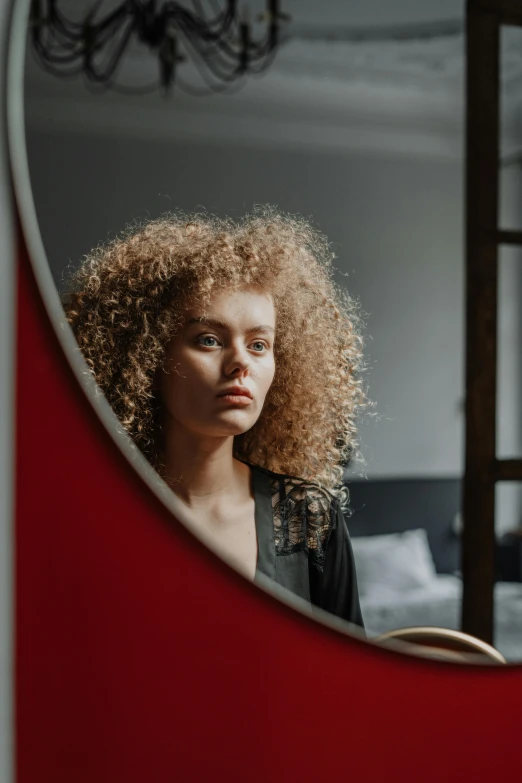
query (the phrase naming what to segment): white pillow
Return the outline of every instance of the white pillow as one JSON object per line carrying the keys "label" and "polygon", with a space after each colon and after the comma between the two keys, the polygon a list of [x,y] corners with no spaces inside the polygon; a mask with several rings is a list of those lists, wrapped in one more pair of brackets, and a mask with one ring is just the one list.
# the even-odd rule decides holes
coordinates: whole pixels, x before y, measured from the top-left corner
{"label": "white pillow", "polygon": [[428,586],[436,577],[436,570],[429,545],[426,531],[422,528],[399,533],[351,538],[355,561],[358,587],[361,597],[391,591],[398,592]]}

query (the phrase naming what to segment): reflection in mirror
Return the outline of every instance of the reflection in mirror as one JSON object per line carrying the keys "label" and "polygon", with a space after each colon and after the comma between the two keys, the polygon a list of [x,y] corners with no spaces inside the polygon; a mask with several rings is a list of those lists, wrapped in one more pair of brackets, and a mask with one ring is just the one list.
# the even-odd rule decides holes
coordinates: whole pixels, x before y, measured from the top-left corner
{"label": "reflection in mirror", "polygon": [[485,664],[498,663],[504,664],[507,662],[503,655],[490,645],[474,637],[455,630],[432,627],[410,627],[390,631],[377,637],[378,642],[387,644],[399,642],[406,645],[410,654],[459,663]]}
{"label": "reflection in mirror", "polygon": [[260,572],[303,599],[354,624],[362,625],[349,540],[341,509],[343,464],[354,448],[354,419],[365,400],[359,376],[360,354],[357,312],[348,296],[330,281],[328,242],[305,221],[265,208],[234,222],[200,214],[171,213],[136,228],[86,257],[70,283],[65,310],[88,366],[126,431],[165,481],[188,506],[199,524],[252,580]]}
{"label": "reflection in mirror", "polygon": [[[378,1],[346,4],[288,1],[281,8],[291,16],[283,41],[263,79],[248,81],[236,94],[194,97],[175,90],[170,98],[87,92],[80,79],[63,81],[42,72],[27,46],[25,80],[26,139],[32,189],[41,234],[51,271],[83,353],[122,424],[216,545],[250,578],[261,572],[314,605],[364,627],[369,638],[408,625],[460,628],[460,493],[463,464],[463,4],[449,0],[419,4]],[[150,67],[143,52],[134,52],[125,65],[130,80]],[[221,402],[216,395],[238,384],[253,395]],[[508,660],[522,659],[521,643],[505,649]],[[342,508],[341,478],[349,491],[349,506]],[[494,644],[503,653],[502,633]],[[353,547],[360,600],[351,556]]]}

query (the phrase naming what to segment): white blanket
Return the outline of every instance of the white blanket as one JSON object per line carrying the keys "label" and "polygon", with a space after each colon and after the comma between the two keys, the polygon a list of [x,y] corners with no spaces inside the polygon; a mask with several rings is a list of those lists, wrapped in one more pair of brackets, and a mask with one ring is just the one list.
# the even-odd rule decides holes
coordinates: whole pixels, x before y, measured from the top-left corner
{"label": "white blanket", "polygon": [[[460,578],[450,575],[437,575],[428,585],[403,591],[384,589],[361,597],[361,608],[368,636],[371,637],[393,629],[412,626],[433,626],[459,630],[461,605],[462,585]],[[522,661],[522,583],[499,582],[495,588],[495,633],[494,646],[510,661]]]}

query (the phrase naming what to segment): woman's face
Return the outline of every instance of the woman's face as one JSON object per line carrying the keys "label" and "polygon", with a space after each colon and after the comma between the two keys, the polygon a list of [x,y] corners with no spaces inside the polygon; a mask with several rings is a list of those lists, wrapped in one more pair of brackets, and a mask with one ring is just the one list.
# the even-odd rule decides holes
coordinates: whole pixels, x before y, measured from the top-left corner
{"label": "woman's face", "polygon": [[[275,312],[272,298],[258,288],[249,287],[234,291],[216,293],[212,298],[204,318],[198,309],[190,309],[186,313],[182,330],[171,342],[168,347],[160,384],[160,391],[167,414],[178,424],[195,434],[215,436],[232,436],[246,432],[254,425],[261,413],[265,398],[275,375],[274,347],[275,325]],[[223,396],[228,390],[237,394],[230,396]],[[238,396],[237,391],[246,393]]]}

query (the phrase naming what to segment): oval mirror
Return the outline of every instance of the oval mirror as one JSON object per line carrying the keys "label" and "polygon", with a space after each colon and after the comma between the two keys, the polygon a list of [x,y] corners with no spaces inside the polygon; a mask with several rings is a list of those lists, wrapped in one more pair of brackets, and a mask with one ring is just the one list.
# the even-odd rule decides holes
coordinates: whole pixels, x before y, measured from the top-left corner
{"label": "oval mirror", "polygon": [[[462,587],[460,571],[464,339],[463,175],[464,9],[452,1],[412,5],[378,0],[363,4],[282,2],[275,20],[254,0],[233,19],[226,16],[227,3],[170,3],[179,16],[166,18],[164,4],[130,3],[21,2],[15,8],[9,84],[10,146],[24,231],[42,295],[69,360],[106,427],[142,477],[195,536],[248,579],[319,620],[372,641],[411,625],[460,630]],[[498,535],[504,558],[496,589],[498,662],[522,660],[522,578],[516,568],[522,505],[519,487],[499,506]],[[507,341],[501,369],[508,382],[520,360],[521,267],[507,264],[501,313],[519,325]],[[517,214],[521,194],[513,124],[517,90],[511,89],[506,109],[508,127],[502,183],[502,214]],[[521,414],[517,394],[505,392],[505,420]],[[521,35],[505,38],[503,61],[511,63]],[[392,648],[413,651],[411,636]]]}

